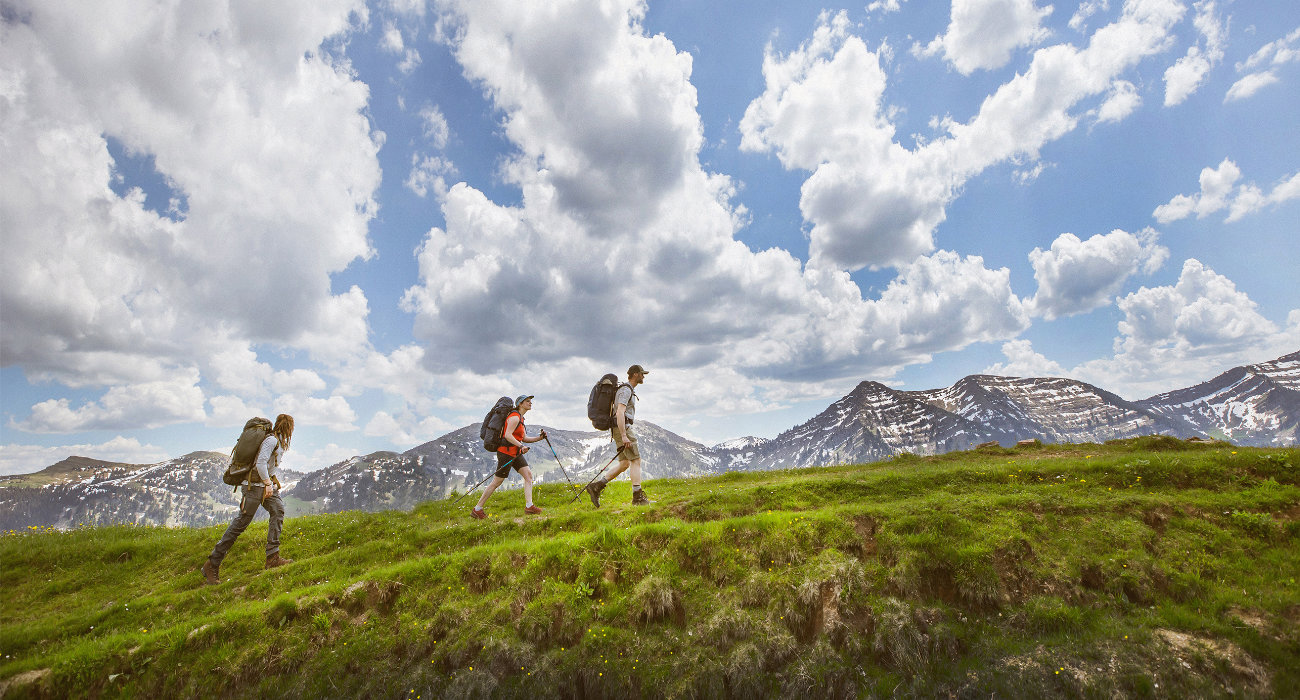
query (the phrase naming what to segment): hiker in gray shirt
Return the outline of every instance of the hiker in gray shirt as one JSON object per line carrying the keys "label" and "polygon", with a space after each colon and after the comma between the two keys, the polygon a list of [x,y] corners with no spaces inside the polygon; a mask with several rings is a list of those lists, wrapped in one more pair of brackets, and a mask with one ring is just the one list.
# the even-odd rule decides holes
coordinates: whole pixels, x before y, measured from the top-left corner
{"label": "hiker in gray shirt", "polygon": [[619,385],[613,401],[614,409],[614,423],[610,430],[611,439],[622,450],[618,453],[619,463],[608,474],[597,479],[587,486],[587,491],[593,504],[598,508],[600,495],[608,483],[630,468],[633,491],[632,505],[647,505],[651,503],[641,486],[641,457],[633,428],[636,409],[636,399],[635,388],[644,382],[648,371],[638,364],[634,364],[627,370],[628,382]]}
{"label": "hiker in gray shirt", "polygon": [[279,551],[285,508],[279,493],[280,489],[277,474],[281,455],[289,448],[294,427],[294,419],[289,414],[279,414],[270,433],[264,438],[255,461],[255,471],[250,474],[249,483],[241,487],[243,495],[238,513],[202,566],[206,586],[219,584],[219,567],[236,540],[253,520],[259,507],[264,508],[270,516],[267,538],[265,568],[270,569],[293,562],[280,556]]}

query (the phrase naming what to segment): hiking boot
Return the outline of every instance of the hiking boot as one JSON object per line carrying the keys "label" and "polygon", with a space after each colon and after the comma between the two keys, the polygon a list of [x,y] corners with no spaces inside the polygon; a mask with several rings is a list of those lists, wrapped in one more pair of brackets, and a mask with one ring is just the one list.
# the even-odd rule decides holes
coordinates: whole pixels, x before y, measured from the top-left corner
{"label": "hiking boot", "polygon": [[530,505],[532,506],[527,506],[524,510],[525,513],[530,514],[539,514],[543,512],[543,509],[535,505]]}
{"label": "hiking boot", "polygon": [[654,502],[649,500],[643,489],[638,489],[633,491],[632,505],[649,505]]}
{"label": "hiking boot", "polygon": [[277,553],[266,558],[265,569],[270,569],[286,565],[287,564],[292,563],[293,560],[283,558]]}
{"label": "hiking boot", "polygon": [[606,484],[602,481],[595,481],[587,486],[586,490],[590,497],[592,503],[596,508],[600,508],[599,496],[606,486]]}
{"label": "hiking boot", "polygon": [[475,508],[471,510],[471,514],[473,518],[478,519],[486,519],[487,516],[485,510]]}
{"label": "hiking boot", "polygon": [[211,586],[220,584],[219,573],[219,567],[213,566],[210,560],[205,560],[201,568],[202,574],[205,580],[205,585]]}

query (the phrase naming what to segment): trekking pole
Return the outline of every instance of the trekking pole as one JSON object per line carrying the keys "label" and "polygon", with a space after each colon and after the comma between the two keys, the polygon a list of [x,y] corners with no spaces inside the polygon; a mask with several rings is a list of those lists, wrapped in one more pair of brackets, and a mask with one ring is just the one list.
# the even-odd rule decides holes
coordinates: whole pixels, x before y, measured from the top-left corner
{"label": "trekking pole", "polygon": [[517,455],[496,470],[492,470],[481,480],[476,485],[453,501],[451,505],[454,506],[462,500],[463,498],[471,493],[484,483],[501,468],[508,467],[518,455]]}
{"label": "trekking pole", "polygon": [[569,502],[571,504],[589,487],[613,462],[620,455],[624,448],[621,444],[614,456],[600,469],[596,473],[596,474],[583,489],[579,490]]}
{"label": "trekking pole", "polygon": [[563,464],[548,437],[543,432],[544,438],[556,459],[562,471],[570,485],[577,488],[570,478],[565,469]]}

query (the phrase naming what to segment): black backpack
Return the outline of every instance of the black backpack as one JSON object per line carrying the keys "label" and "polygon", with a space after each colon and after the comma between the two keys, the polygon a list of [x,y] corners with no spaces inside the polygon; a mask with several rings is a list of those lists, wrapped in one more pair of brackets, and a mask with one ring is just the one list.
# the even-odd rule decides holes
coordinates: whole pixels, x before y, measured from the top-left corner
{"label": "black backpack", "polygon": [[261,446],[266,437],[271,433],[273,427],[270,420],[260,417],[254,417],[246,422],[244,428],[231,453],[231,461],[223,477],[223,482],[229,485],[239,485],[249,480],[254,467],[255,461]]}
{"label": "black backpack", "polygon": [[484,449],[490,452],[495,452],[502,445],[505,423],[508,416],[515,407],[512,399],[508,397],[500,397],[493,408],[486,414],[481,424],[480,437],[483,441]]}
{"label": "black backpack", "polygon": [[609,430],[614,426],[613,405],[616,394],[621,385],[616,375],[611,373],[603,376],[592,388],[589,396],[587,412],[594,428],[598,430]]}

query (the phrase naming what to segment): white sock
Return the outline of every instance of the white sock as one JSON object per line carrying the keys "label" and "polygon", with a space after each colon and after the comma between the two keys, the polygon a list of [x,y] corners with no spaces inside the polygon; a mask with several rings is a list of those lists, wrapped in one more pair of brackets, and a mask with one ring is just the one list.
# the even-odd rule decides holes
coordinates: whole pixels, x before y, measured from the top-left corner
{"label": "white sock", "polygon": [[478,511],[482,511],[483,510],[481,506],[476,505],[474,508],[474,510]]}
{"label": "white sock", "polygon": [[526,503],[526,507],[533,507],[534,503],[530,501]]}

